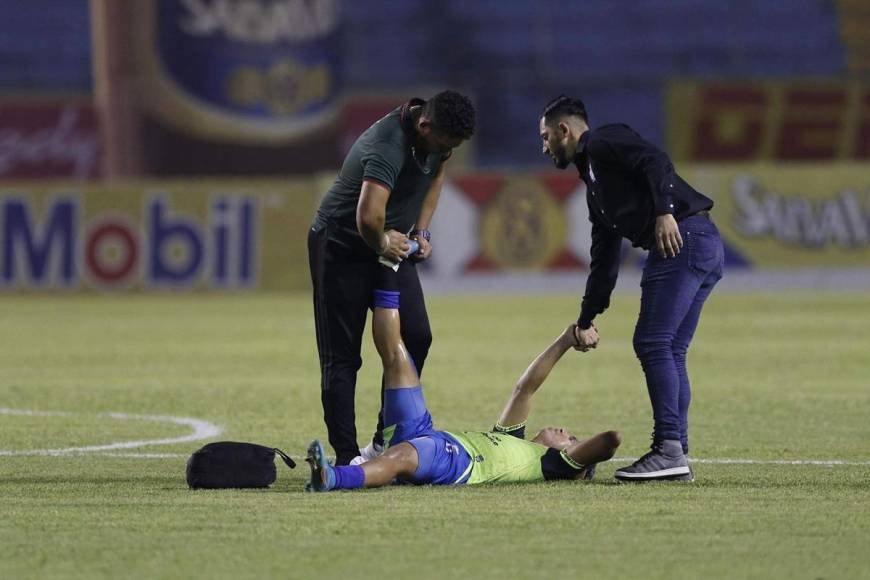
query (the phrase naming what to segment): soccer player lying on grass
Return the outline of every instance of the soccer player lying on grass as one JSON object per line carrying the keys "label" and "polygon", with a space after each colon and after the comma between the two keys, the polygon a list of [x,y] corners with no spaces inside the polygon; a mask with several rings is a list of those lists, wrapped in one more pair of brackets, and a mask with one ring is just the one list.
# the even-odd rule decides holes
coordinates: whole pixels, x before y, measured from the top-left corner
{"label": "soccer player lying on grass", "polygon": [[597,463],[611,458],[620,444],[620,435],[615,431],[607,431],[581,441],[562,428],[551,427],[543,429],[530,441],[524,439],[525,424],[530,410],[532,397],[565,352],[576,345],[573,324],[531,363],[519,380],[494,428],[487,432],[451,432],[436,430],[425,404],[417,372],[401,338],[398,293],[377,291],[373,319],[373,336],[383,363],[385,384],[384,416],[385,422],[384,438],[386,449],[383,454],[360,465],[334,467],[327,461],[322,443],[316,439],[309,447],[307,460],[311,467],[311,480],[306,489],[313,491],[385,486],[397,480],[415,484],[457,485],[496,482],[514,483],[562,479],[592,479]]}

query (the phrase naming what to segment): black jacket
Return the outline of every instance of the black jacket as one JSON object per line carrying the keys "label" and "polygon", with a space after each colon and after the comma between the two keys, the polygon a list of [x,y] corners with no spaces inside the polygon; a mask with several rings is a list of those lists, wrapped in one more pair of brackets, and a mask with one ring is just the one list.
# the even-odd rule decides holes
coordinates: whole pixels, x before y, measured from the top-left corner
{"label": "black jacket", "polygon": [[591,266],[578,322],[581,328],[588,328],[595,316],[607,308],[618,275],[622,237],[627,238],[635,246],[649,250],[654,244],[654,229],[656,216],[672,213],[677,221],[713,207],[713,201],[698,192],[677,175],[667,154],[645,140],[626,124],[612,124],[585,132],[581,137],[573,160],[587,188],[587,200],[592,228]]}

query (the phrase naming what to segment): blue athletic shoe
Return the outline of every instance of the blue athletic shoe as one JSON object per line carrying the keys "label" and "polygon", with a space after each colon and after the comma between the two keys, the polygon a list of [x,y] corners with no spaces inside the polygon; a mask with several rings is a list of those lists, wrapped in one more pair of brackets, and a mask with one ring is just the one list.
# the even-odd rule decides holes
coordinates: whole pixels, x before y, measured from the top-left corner
{"label": "blue athletic shoe", "polygon": [[306,491],[313,492],[323,492],[328,491],[334,488],[336,480],[333,466],[329,462],[326,458],[325,451],[321,442],[315,439],[308,447],[306,460],[309,464],[311,471],[310,482],[305,486]]}

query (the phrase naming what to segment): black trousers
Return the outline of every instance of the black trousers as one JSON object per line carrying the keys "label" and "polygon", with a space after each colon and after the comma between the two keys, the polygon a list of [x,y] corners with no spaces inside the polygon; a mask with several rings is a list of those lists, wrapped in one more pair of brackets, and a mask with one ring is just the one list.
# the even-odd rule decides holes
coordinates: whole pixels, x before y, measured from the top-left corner
{"label": "black trousers", "polygon": [[[321,369],[321,397],[329,441],[335,451],[337,465],[345,465],[359,453],[355,420],[355,390],[357,373],[361,366],[361,345],[367,317],[382,266],[373,252],[362,245],[361,240],[352,240],[346,244],[329,239],[328,225],[310,228],[308,239],[309,259],[312,283],[317,344]],[[432,339],[428,316],[416,267],[412,261],[405,261],[396,276],[400,293],[401,333],[407,348],[421,374]],[[381,411],[378,418],[377,437],[383,429],[383,380],[381,386]]]}

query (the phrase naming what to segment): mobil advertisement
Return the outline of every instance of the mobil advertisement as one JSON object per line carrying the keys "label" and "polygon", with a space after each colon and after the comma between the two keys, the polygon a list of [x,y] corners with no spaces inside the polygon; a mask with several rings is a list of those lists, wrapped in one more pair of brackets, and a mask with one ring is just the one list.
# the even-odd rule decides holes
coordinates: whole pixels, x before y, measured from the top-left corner
{"label": "mobil advertisement", "polygon": [[337,35],[339,30],[339,2],[334,0],[153,0],[134,3],[131,9],[136,11],[137,52],[141,61],[147,104],[161,120],[190,134],[218,141],[257,143],[284,142],[315,130],[332,120],[338,112],[340,48]]}
{"label": "mobil advertisement", "polygon": [[283,290],[306,287],[304,240],[314,207],[310,184],[168,182],[164,183],[29,188],[12,186],[0,187],[0,291],[96,290],[105,292],[139,290]]}
{"label": "mobil advertisement", "polygon": [[870,268],[870,173],[863,164],[840,163],[824,165],[762,165],[700,166],[685,172],[686,179],[715,199],[714,218],[733,254],[753,268]]}

